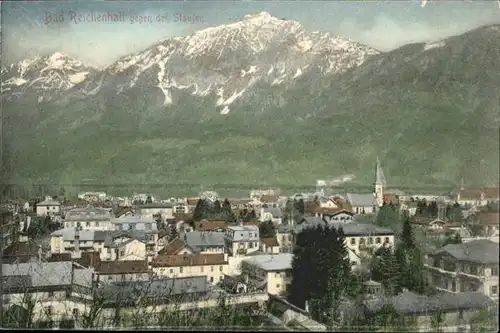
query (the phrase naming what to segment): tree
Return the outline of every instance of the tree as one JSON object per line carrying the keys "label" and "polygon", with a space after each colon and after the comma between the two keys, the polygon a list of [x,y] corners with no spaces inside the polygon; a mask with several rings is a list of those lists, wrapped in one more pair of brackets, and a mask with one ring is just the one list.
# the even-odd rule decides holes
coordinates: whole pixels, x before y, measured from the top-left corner
{"label": "tree", "polygon": [[214,203],[214,213],[216,214],[220,214],[222,211],[222,207],[219,200],[216,200]]}
{"label": "tree", "polygon": [[193,220],[195,221],[199,221],[203,219],[204,209],[204,201],[203,199],[199,199],[197,203],[193,212]]}
{"label": "tree", "polygon": [[374,255],[371,267],[372,267],[371,271],[372,279],[381,283],[387,293],[394,295],[398,294],[401,290],[401,269],[392,248],[386,247],[381,247]]}
{"label": "tree", "polygon": [[452,220],[457,222],[463,220],[463,215],[461,207],[459,203],[455,202],[451,210],[451,216]]}
{"label": "tree", "polygon": [[431,217],[438,217],[438,214],[439,210],[436,201],[433,201],[429,203],[426,208],[427,213],[426,216]]}
{"label": "tree", "polygon": [[404,219],[403,224],[402,231],[400,235],[400,243],[404,244],[405,249],[407,249],[411,250],[416,248],[416,243],[412,228],[411,223],[409,216],[406,215]]}
{"label": "tree", "polygon": [[276,233],[276,229],[275,226],[272,221],[266,221],[259,224],[259,234],[261,238],[275,237]]}
{"label": "tree", "polygon": [[302,216],[304,215],[305,209],[305,204],[303,199],[302,198],[299,200],[294,200],[294,208],[296,212]]}
{"label": "tree", "polygon": [[149,194],[146,198],[145,203],[146,204],[151,204],[153,203],[152,198]]}
{"label": "tree", "polygon": [[400,218],[399,214],[396,210],[395,206],[392,204],[384,204],[380,209],[377,215],[375,223],[380,226],[392,227],[397,226],[400,222]]}
{"label": "tree", "polygon": [[292,264],[292,281],[289,291],[289,301],[303,309],[306,301],[310,303],[310,310],[314,317],[324,322],[331,324],[337,316],[337,307],[341,297],[348,294],[352,288],[351,267],[347,254],[347,250],[344,242],[345,238],[342,229],[319,226],[305,229],[298,234]]}

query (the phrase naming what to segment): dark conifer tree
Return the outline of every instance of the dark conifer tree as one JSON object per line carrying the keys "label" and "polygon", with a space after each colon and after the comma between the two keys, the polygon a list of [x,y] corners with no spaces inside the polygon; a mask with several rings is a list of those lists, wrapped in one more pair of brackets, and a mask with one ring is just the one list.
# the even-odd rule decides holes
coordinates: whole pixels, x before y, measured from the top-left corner
{"label": "dark conifer tree", "polygon": [[203,219],[204,209],[204,201],[203,199],[199,199],[197,203],[193,212],[193,220],[195,221],[199,221]]}

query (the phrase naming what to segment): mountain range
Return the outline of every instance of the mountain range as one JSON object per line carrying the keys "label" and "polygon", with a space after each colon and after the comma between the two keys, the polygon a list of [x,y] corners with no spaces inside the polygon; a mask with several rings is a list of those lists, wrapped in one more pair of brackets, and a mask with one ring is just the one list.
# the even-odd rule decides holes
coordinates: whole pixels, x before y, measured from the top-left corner
{"label": "mountain range", "polygon": [[372,183],[374,161],[380,156],[389,183],[397,187],[420,186],[452,186],[463,177],[467,183],[483,186],[497,185],[499,172],[500,70],[500,25],[485,26],[441,41],[406,45],[390,52],[381,52],[351,40],[323,32],[308,32],[298,22],[276,18],[267,13],[256,13],[232,24],[205,29],[188,36],[163,40],[145,50],[121,58],[106,68],[94,68],[60,52],[24,60],[1,69],[2,87],[5,177],[15,183],[79,184],[85,178],[100,184],[180,184],[260,186],[269,185],[297,186],[314,185],[316,180],[343,174],[354,174],[358,183],[366,185]]}

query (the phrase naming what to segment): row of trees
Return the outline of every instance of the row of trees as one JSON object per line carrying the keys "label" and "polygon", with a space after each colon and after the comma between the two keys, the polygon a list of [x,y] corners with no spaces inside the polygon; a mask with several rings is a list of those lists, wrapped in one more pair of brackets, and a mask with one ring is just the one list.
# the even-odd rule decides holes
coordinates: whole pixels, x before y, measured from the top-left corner
{"label": "row of trees", "polygon": [[[439,209],[438,205],[436,201],[427,202],[426,200],[418,200],[415,215],[422,217],[428,217],[435,218],[439,217]],[[458,221],[463,219],[462,210],[460,205],[456,202],[452,205],[448,203],[446,206],[443,218],[450,220]]]}
{"label": "row of trees", "polygon": [[283,220],[286,221],[294,220],[296,221],[298,220],[304,215],[305,211],[305,204],[303,199],[295,200],[296,199],[292,200],[288,200],[283,211]]}
{"label": "row of trees", "polygon": [[[236,222],[237,218],[232,209],[229,200],[226,198],[221,204],[219,200],[216,200],[213,204],[210,200],[201,199],[198,201],[193,213],[193,221],[199,221],[203,219],[212,220],[221,220],[229,222]],[[255,214],[255,212],[252,213]]]}

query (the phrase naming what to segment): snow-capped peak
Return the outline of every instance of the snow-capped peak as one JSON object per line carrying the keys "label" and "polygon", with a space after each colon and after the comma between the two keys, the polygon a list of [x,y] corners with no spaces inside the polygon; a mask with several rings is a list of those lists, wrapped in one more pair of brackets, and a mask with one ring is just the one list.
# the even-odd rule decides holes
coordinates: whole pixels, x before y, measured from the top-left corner
{"label": "snow-capped peak", "polygon": [[42,99],[48,96],[44,93],[57,91],[62,92],[67,90],[84,81],[89,73],[96,70],[92,67],[86,66],[80,61],[60,52],[56,52],[45,56],[36,56],[11,65],[8,69],[2,70],[2,92],[10,91],[14,92],[20,89],[24,91],[29,88],[38,92]]}

